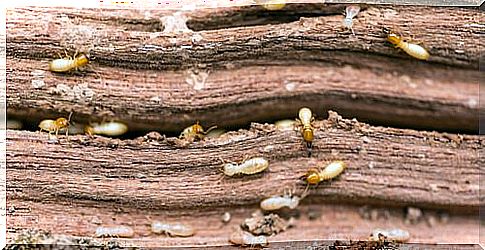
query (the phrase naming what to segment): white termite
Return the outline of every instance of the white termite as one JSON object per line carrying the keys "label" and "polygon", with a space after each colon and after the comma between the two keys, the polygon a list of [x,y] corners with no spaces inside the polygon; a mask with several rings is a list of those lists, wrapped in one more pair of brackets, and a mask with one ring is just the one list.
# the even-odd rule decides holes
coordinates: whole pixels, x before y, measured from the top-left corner
{"label": "white termite", "polygon": [[87,56],[83,54],[77,56],[77,52],[74,56],[75,57],[70,57],[66,55],[66,58],[52,60],[49,64],[49,70],[55,72],[65,72],[69,71],[73,69],[77,69],[88,64],[89,60]]}
{"label": "white termite", "polygon": [[234,232],[230,235],[229,241],[234,244],[244,246],[255,246],[259,245],[262,246],[266,246],[268,245],[268,241],[266,237],[264,236],[255,236],[250,233],[239,229]]}
{"label": "white termite", "polygon": [[134,230],[130,227],[121,225],[119,226],[101,226],[97,228],[95,233],[96,237],[122,237],[129,238],[134,236]]}
{"label": "white termite", "polygon": [[261,201],[260,206],[262,210],[268,211],[277,210],[282,208],[287,207],[291,209],[295,209],[299,204],[301,198],[297,196],[283,195],[285,196],[273,196],[269,198],[267,198]]}
{"label": "white termite", "polygon": [[101,123],[93,123],[85,127],[85,132],[90,135],[98,134],[110,136],[118,136],[123,134],[127,132],[128,131],[128,127],[124,124],[119,122],[105,122]]}
{"label": "white termite", "polygon": [[257,158],[252,158],[241,163],[242,164],[227,163],[224,165],[223,170],[224,174],[228,176],[233,176],[238,174],[242,174],[249,175],[259,173],[263,171],[268,168],[269,164],[269,162],[265,159],[261,157],[255,157]]}
{"label": "white termite", "polygon": [[357,5],[350,5],[346,7],[345,12],[345,18],[343,19],[343,23],[345,27],[351,30],[352,34],[356,35],[355,34],[353,30],[353,19],[360,11],[360,7]]}
{"label": "white termite", "polygon": [[151,225],[151,230],[152,232],[160,234],[160,233],[164,233],[170,236],[174,236],[187,237],[191,236],[195,234],[195,230],[190,226],[184,224],[178,223],[169,223],[157,221],[153,221]]}
{"label": "white termite", "polygon": [[284,120],[280,120],[276,122],[275,123],[276,128],[280,130],[293,130],[297,123],[295,120],[286,119]]}

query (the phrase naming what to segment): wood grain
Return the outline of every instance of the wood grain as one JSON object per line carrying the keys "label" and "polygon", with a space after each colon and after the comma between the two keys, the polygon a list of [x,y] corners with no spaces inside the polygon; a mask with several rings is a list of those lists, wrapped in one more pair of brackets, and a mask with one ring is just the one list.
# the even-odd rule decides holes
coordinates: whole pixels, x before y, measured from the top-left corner
{"label": "wood grain", "polygon": [[[479,205],[478,194],[479,163],[478,150],[484,143],[483,137],[474,136],[462,136],[375,127],[344,119],[334,114],[327,122],[316,122],[315,140],[312,157],[308,158],[299,133],[295,131],[277,131],[274,126],[253,124],[252,129],[228,133],[220,138],[191,144],[174,138],[148,142],[141,138],[133,140],[110,139],[99,137],[91,139],[85,136],[70,137],[70,143],[61,138],[60,143],[49,143],[46,134],[9,131],[7,135],[7,180],[9,184],[9,197],[13,199],[40,200],[44,202],[72,201],[88,201],[94,204],[108,202],[140,207],[167,210],[256,204],[263,198],[280,193],[296,185],[300,194],[306,186],[298,180],[310,167],[321,167],[330,160],[345,160],[349,167],[339,179],[310,190],[314,197],[353,203],[383,204],[392,201],[396,205],[418,204],[422,206],[469,212],[477,211]],[[245,157],[263,156],[270,161],[269,171],[261,175],[242,178],[222,178],[221,167],[223,162],[239,162]]]}
{"label": "wood grain", "polygon": [[[250,218],[256,207],[236,207],[214,208],[207,210],[194,209],[186,210],[147,210],[118,206],[93,206],[68,203],[51,203],[24,201],[14,199],[9,201],[9,205],[15,208],[8,215],[9,237],[15,238],[22,228],[42,228],[49,231],[53,234],[87,238],[94,235],[97,226],[116,225],[123,225],[132,227],[137,235],[130,239],[102,238],[90,239],[104,242],[116,240],[120,245],[126,246],[149,247],[197,247],[230,248],[228,237],[246,218]],[[270,248],[293,247],[305,247],[319,245],[333,245],[336,239],[342,241],[343,246],[349,241],[366,240],[372,231],[376,228],[398,228],[409,231],[411,237],[408,244],[415,248],[438,249],[449,249],[456,246],[443,244],[460,244],[458,249],[479,249],[464,244],[474,244],[478,242],[479,226],[476,216],[463,216],[449,215],[446,221],[441,220],[439,215],[433,211],[424,210],[424,215],[417,224],[405,224],[405,215],[401,210],[382,208],[373,208],[381,214],[389,214],[385,218],[381,216],[374,220],[364,219],[359,212],[362,207],[333,204],[328,203],[315,205],[307,203],[300,205],[295,212],[296,218],[294,227],[269,238]],[[186,238],[172,237],[150,233],[150,224],[152,220],[183,223],[192,226],[196,231],[195,236]],[[224,212],[230,212],[232,218],[229,223],[223,223],[220,218]],[[456,228],[460,228],[460,234],[456,233]],[[436,224],[428,224],[431,219]],[[339,249],[355,249],[343,247]],[[433,245],[437,243],[442,245]]]}
{"label": "wood grain", "polygon": [[[105,119],[115,119],[125,122],[134,130],[179,131],[196,120],[229,128],[246,126],[252,121],[268,121],[292,117],[300,106],[309,105],[320,115],[325,115],[327,109],[334,109],[346,116],[377,124],[402,127],[476,133],[478,126],[478,62],[480,29],[474,24],[483,19],[483,15],[471,9],[414,7],[394,6],[371,6],[361,13],[355,23],[356,37],[340,26],[342,5],[317,5],[313,9],[296,7],[288,9],[296,14],[300,10],[309,15],[320,13],[321,17],[303,18],[295,22],[203,31],[176,35],[153,33],[161,30],[159,13],[155,11],[147,17],[136,11],[116,11],[110,15],[101,16],[92,10],[30,8],[11,10],[8,15],[7,56],[7,94],[9,115],[33,119],[37,122],[47,116],[64,116],[71,111],[75,112],[74,119],[80,122]],[[433,55],[431,62],[419,62],[385,44],[381,28],[397,26],[407,23],[399,29],[425,42]],[[88,70],[78,74],[52,74],[47,71],[47,63],[55,54],[73,46],[82,51],[88,51],[95,58]],[[232,20],[239,10],[208,10],[192,15],[192,25],[206,25],[211,19],[213,28]],[[190,39],[199,34],[203,39],[194,45]],[[259,13],[252,6],[248,13]],[[34,85],[40,80],[44,86]]]}

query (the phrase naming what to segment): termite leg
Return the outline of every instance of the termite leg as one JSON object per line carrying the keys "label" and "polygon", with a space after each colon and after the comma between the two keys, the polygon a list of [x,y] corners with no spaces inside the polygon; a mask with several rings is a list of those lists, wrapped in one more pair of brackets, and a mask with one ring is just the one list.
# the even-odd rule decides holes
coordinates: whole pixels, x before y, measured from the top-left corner
{"label": "termite leg", "polygon": [[301,198],[305,197],[308,193],[309,188],[310,184],[308,183],[307,183],[306,187],[303,193],[302,194]]}
{"label": "termite leg", "polygon": [[68,56],[67,50],[64,50],[65,54],[66,57],[64,57],[70,60],[74,59],[69,55]]}
{"label": "termite leg", "polygon": [[221,177],[220,176],[217,180],[217,182],[221,182],[222,178],[223,180],[225,176],[224,170],[224,166],[225,162],[222,158],[222,157],[219,156],[219,160],[223,163],[221,163],[222,167],[218,168],[219,173],[220,171]]}

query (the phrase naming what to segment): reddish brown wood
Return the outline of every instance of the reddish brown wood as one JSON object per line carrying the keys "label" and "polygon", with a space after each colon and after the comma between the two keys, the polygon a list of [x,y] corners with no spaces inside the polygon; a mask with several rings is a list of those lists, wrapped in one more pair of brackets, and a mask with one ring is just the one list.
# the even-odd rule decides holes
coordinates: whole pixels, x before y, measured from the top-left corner
{"label": "reddish brown wood", "polygon": [[[174,138],[158,141],[144,142],[143,138],[132,140],[109,139],[101,137],[94,139],[84,136],[72,136],[69,143],[63,137],[59,143],[49,143],[47,134],[9,131],[7,150],[7,179],[10,188],[9,197],[14,199],[40,200],[44,202],[73,201],[88,201],[93,204],[111,202],[133,206],[166,210],[181,208],[187,209],[196,207],[231,206],[257,203],[262,199],[297,184],[300,194],[306,186],[297,179],[312,167],[321,167],[327,160],[343,160],[348,162],[348,168],[340,178],[310,191],[317,197],[355,203],[392,203],[396,205],[417,204],[421,206],[466,211],[477,211],[479,203],[478,198],[479,163],[478,150],[484,143],[483,138],[476,136],[462,136],[374,127],[355,121],[345,120],[334,114],[328,121],[315,123],[316,129],[312,157],[308,158],[301,136],[295,131],[277,131],[274,126],[253,124],[252,129],[229,133],[220,138],[189,144]],[[261,175],[242,178],[221,178],[222,160],[226,162],[239,162],[245,157],[263,156],[270,161],[269,171]]]}

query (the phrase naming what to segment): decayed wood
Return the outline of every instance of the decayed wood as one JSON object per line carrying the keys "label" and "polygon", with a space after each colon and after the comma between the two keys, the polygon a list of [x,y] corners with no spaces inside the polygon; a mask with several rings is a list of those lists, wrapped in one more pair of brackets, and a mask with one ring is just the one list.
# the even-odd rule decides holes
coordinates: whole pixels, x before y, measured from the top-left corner
{"label": "decayed wood", "polygon": [[[379,73],[369,70],[347,67],[303,65],[258,67],[258,66],[208,72],[203,70],[197,75],[191,71],[169,72],[145,71],[143,76],[136,70],[121,70],[116,68],[98,67],[95,73],[88,73],[83,76],[64,76],[41,71],[44,86],[39,88],[34,84],[38,78],[33,73],[46,65],[48,61],[40,61],[11,59],[7,63],[9,84],[7,86],[9,114],[42,119],[49,117],[66,116],[69,111],[74,111],[73,119],[79,122],[113,118],[127,123],[132,130],[179,131],[198,120],[203,124],[216,124],[221,127],[243,125],[251,121],[280,119],[297,113],[300,106],[309,106],[321,117],[327,109],[336,109],[345,116],[390,125],[468,131],[476,131],[478,127],[478,85],[475,81],[480,72],[467,70],[457,71],[438,69],[420,72],[423,78],[403,72],[399,75],[388,73]],[[207,80],[197,83],[200,89],[194,89],[191,80],[206,74]],[[383,65],[391,71],[405,64],[394,64]]]}
{"label": "decayed wood", "polygon": [[[91,237],[98,226],[117,225],[131,226],[135,232],[135,237],[131,239],[115,239],[123,245],[144,247],[181,246],[227,246],[229,236],[246,218],[250,218],[256,207],[237,207],[213,208],[206,210],[197,209],[183,210],[143,210],[139,208],[124,207],[120,205],[91,207],[76,203],[55,203],[33,202],[9,199],[8,228],[9,232],[9,238],[15,238],[16,234],[24,228],[41,228],[55,234],[72,235],[82,237]],[[478,242],[479,226],[477,216],[440,215],[431,211],[424,211],[423,217],[415,224],[406,224],[402,210],[375,208],[380,216],[374,220],[364,219],[359,212],[362,207],[337,205],[325,201],[325,204],[313,205],[306,203],[301,205],[297,209],[299,215],[294,222],[294,226],[274,236],[268,237],[270,243],[269,247],[298,246],[313,246],[323,244],[333,244],[335,240],[366,240],[372,231],[377,228],[398,228],[409,231],[411,237],[409,242],[416,243],[440,244],[474,244]],[[193,237],[184,238],[150,234],[150,220],[157,220],[183,223],[191,226],[197,231]],[[220,218],[224,212],[230,212],[232,217],[229,223],[223,223]],[[415,246],[420,248],[433,249],[438,246],[420,244]],[[449,249],[451,246],[443,245],[439,249]],[[460,250],[467,246],[460,245]],[[113,240],[108,238],[103,241]]]}
{"label": "decayed wood", "polygon": [[[376,6],[368,8],[357,17],[355,25],[356,37],[341,29],[341,15],[325,16],[284,24],[237,28],[149,38],[154,32],[131,30],[142,26],[156,31],[162,29],[156,10],[147,19],[139,12],[127,11],[124,16],[107,15],[95,20],[97,13],[90,10],[21,9],[10,11],[8,21],[8,114],[38,119],[75,112],[74,120],[85,121],[115,118],[129,124],[133,130],[155,129],[165,131],[179,131],[197,119],[206,124],[217,124],[221,126],[243,126],[251,121],[279,119],[296,113],[298,106],[309,105],[321,116],[329,108],[335,109],[346,116],[393,126],[476,132],[478,125],[478,86],[479,72],[475,70],[480,51],[478,45],[479,26],[473,25],[484,17],[471,9],[447,8],[430,9],[425,7]],[[405,22],[418,40],[425,40],[437,61],[470,67],[466,69],[416,61],[386,45],[380,28],[394,26]],[[26,57],[40,56],[51,58],[65,47],[72,48],[73,44],[88,48],[95,57],[92,67],[83,74],[66,75],[54,74],[45,71],[49,59],[18,59]],[[227,23],[227,16],[235,13],[223,10],[192,13],[193,24]],[[196,78],[208,73],[205,83],[194,86],[192,71],[201,72]],[[178,67],[178,71],[135,70],[120,67],[169,69]],[[324,10],[341,11],[341,4],[319,7]],[[196,33],[204,38],[194,44],[190,41]],[[439,29],[440,35],[435,34],[438,20],[443,22]],[[43,88],[36,85],[39,79],[44,82]],[[208,13],[217,12],[213,20]],[[176,38],[175,45],[169,42]],[[254,64],[268,66],[248,66]]]}
{"label": "decayed wood", "polygon": [[[340,178],[310,191],[317,202],[333,200],[353,203],[386,204],[402,205],[417,204],[421,206],[468,212],[477,211],[479,205],[478,194],[479,164],[484,162],[478,155],[478,150],[485,143],[483,138],[478,136],[462,136],[376,127],[372,127],[355,121],[345,120],[334,114],[326,122],[315,122],[316,130],[312,157],[308,158],[299,133],[294,131],[276,131],[274,126],[253,124],[250,131],[231,132],[220,138],[186,145],[174,138],[155,140],[149,139],[121,140],[98,137],[94,139],[83,136],[72,136],[69,143],[62,137],[59,143],[49,143],[46,134],[9,131],[7,135],[7,181],[9,185],[9,198],[53,202],[65,201],[98,204],[107,202],[139,207],[167,210],[256,204],[263,198],[279,193],[296,185],[300,194],[306,185],[297,180],[310,168],[321,166],[324,161],[340,159],[348,162],[348,168]],[[221,168],[222,162],[239,162],[245,157],[262,156],[270,161],[269,171],[261,175],[238,178],[222,178]]]}
{"label": "decayed wood", "polygon": [[[127,30],[122,23],[112,26],[101,21],[84,25],[82,19],[69,19],[67,10],[47,9],[23,9],[9,11],[7,17],[7,56],[29,57],[37,56],[50,58],[57,53],[75,45],[89,43],[90,47],[76,48],[88,50],[91,55],[95,56],[98,63],[112,66],[142,69],[172,69],[185,68],[203,63],[216,66],[224,65],[229,61],[236,63],[246,63],[292,60],[319,60],[330,61],[333,52],[339,53],[347,52],[347,58],[344,62],[355,64],[359,61],[355,56],[361,53],[383,55],[408,59],[407,55],[399,54],[397,50],[386,45],[383,28],[394,28],[406,35],[425,43],[431,54],[430,63],[440,63],[478,69],[478,65],[481,25],[485,15],[474,9],[394,6],[370,7],[360,13],[354,24],[355,37],[342,27],[342,15],[336,15],[302,19],[293,23],[226,29],[223,33],[219,30],[203,31],[197,33],[202,39],[195,38],[191,33],[184,35],[163,34],[150,32]],[[70,13],[77,13],[74,8]]]}

